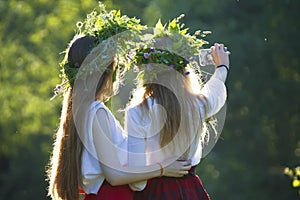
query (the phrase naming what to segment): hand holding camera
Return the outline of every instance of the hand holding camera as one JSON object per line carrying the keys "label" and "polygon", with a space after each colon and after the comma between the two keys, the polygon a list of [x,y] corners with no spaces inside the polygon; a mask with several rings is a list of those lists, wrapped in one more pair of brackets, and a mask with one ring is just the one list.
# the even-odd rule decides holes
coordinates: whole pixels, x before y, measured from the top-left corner
{"label": "hand holding camera", "polygon": [[199,58],[200,66],[215,65],[215,67],[222,65],[227,65],[225,66],[229,67],[229,57],[230,53],[224,45],[222,44],[214,43],[216,44],[209,49],[201,49],[200,51]]}

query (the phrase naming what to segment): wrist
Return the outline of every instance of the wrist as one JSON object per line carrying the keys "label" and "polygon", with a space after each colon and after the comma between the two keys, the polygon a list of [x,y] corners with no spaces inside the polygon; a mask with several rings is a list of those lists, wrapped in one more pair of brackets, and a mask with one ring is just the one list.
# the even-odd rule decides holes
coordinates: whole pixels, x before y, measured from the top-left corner
{"label": "wrist", "polygon": [[219,79],[217,80],[222,80],[220,81],[225,82],[227,77],[228,71],[226,67],[218,67],[217,69],[217,66],[214,74],[213,77]]}
{"label": "wrist", "polygon": [[225,68],[227,71],[228,73],[229,69],[229,66],[227,65],[222,64],[217,66],[216,65],[216,69],[221,68]]}

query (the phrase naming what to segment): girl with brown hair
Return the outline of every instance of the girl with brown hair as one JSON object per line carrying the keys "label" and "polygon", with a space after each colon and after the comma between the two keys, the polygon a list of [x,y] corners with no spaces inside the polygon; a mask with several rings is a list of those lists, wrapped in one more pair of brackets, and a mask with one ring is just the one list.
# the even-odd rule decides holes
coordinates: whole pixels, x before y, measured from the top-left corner
{"label": "girl with brown hair", "polygon": [[[91,14],[88,18],[86,24],[90,23],[98,29],[93,29],[98,34],[90,34],[92,26],[89,26],[88,33],[75,38],[69,45],[63,65],[63,82],[57,89],[64,92],[64,97],[59,128],[56,134],[54,146],[48,172],[49,182],[49,194],[53,199],[76,200],[80,198],[79,190],[84,191],[86,200],[95,199],[132,199],[132,192],[126,184],[133,183],[162,175],[176,177],[180,177],[187,173],[191,166],[189,161],[177,161],[173,162],[174,159],[166,159],[165,161],[145,167],[126,167],[127,159],[127,147],[126,138],[120,125],[108,108],[104,104],[114,93],[121,81],[119,76],[124,72],[110,49],[105,49],[110,43],[106,33],[113,37],[111,30],[120,30],[113,27],[115,25],[121,25],[122,28],[135,21],[122,17],[122,23],[117,20],[121,18],[119,13],[114,11],[110,13],[103,12],[98,16]],[[102,25],[107,27],[97,27],[94,23],[98,22],[102,20]],[[110,18],[108,24],[106,17]],[[101,34],[106,37],[100,37]],[[97,20],[90,20],[93,18]]]}

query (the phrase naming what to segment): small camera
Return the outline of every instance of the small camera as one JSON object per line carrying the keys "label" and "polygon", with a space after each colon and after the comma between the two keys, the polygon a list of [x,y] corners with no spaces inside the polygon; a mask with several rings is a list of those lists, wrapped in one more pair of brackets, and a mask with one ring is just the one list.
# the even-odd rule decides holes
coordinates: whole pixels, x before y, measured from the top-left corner
{"label": "small camera", "polygon": [[199,56],[199,60],[200,66],[214,65],[214,63],[211,53],[211,49],[201,49],[200,52]]}

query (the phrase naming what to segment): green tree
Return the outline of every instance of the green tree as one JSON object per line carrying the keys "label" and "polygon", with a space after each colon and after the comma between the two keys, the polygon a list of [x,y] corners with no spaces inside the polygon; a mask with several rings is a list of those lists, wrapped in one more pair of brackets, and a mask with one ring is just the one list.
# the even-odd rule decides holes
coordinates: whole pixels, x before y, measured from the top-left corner
{"label": "green tree", "polygon": [[[282,172],[285,167],[293,168],[299,164],[300,150],[300,125],[299,99],[300,74],[299,69],[300,59],[298,55],[300,51],[298,32],[299,28],[298,17],[300,2],[296,0],[273,1],[269,0],[254,0],[250,1],[236,0],[189,0],[185,1],[175,0],[154,0],[150,1],[134,0],[126,1],[104,0],[108,8],[121,9],[124,14],[141,18],[143,22],[149,26],[153,26],[159,17],[164,22],[183,13],[187,16],[183,20],[192,32],[197,29],[213,31],[212,35],[207,38],[211,44],[218,41],[225,43],[231,52],[231,67],[227,83],[228,89],[227,120],[220,140],[208,157],[203,159],[198,168],[198,173],[208,191],[213,199],[244,199],[294,199],[299,198],[297,191],[292,189],[288,179]],[[61,98],[50,101],[53,87],[60,81],[58,77],[59,71],[58,63],[63,59],[60,54],[73,36],[76,22],[97,7],[98,2],[90,0],[80,1],[61,0],[55,1],[38,0],[26,1],[12,0],[8,1],[0,1],[0,46],[1,50],[0,61],[0,79],[1,83],[0,98],[0,109],[2,113],[0,120],[0,196],[6,199],[46,199],[45,167],[48,161],[52,147],[53,135],[59,121]]]}
{"label": "green tree", "polygon": [[151,24],[160,16],[165,21],[182,13],[186,13],[185,21],[192,31],[196,29],[209,30],[214,33],[207,38],[212,44],[219,41],[225,43],[231,52],[231,68],[227,84],[229,93],[228,100],[227,118],[222,137],[215,149],[200,165],[198,173],[203,179],[206,186],[213,199],[295,199],[297,194],[291,188],[283,174],[283,170],[286,165],[294,166],[299,163],[299,119],[299,94],[295,91],[299,90],[299,43],[298,34],[299,24],[296,19],[299,11],[299,2],[294,0],[274,2],[269,0],[239,1],[223,1],[195,0],[185,1],[153,0],[145,10],[144,20]]}
{"label": "green tree", "polygon": [[60,81],[58,77],[59,68],[58,64],[62,58],[59,53],[65,49],[67,43],[73,36],[76,22],[97,6],[97,1],[64,1],[62,0],[53,2],[41,0],[23,1],[12,0],[10,1],[0,1],[0,44],[1,48],[0,63],[0,67],[1,71],[0,76],[1,83],[0,98],[1,105],[0,106],[1,113],[0,122],[0,167],[1,171],[0,176],[0,196],[6,199],[46,199],[45,167],[48,161],[53,141],[53,134],[55,130],[59,119],[60,105],[60,99],[50,102],[53,87]]}

